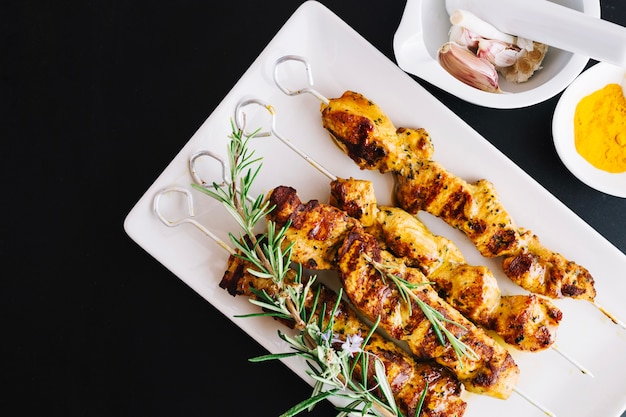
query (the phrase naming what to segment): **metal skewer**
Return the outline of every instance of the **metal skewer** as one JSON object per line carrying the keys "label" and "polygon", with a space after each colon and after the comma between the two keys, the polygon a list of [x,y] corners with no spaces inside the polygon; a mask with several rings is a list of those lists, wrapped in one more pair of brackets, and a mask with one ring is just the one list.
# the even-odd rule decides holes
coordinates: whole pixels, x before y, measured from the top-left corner
{"label": "metal skewer", "polygon": [[278,133],[275,128],[276,120],[276,111],[272,106],[258,99],[247,99],[238,103],[236,107],[235,122],[238,128],[242,130],[247,135],[251,134],[243,130],[243,126],[245,117],[245,113],[243,110],[246,106],[254,104],[264,108],[270,114],[270,119],[269,130],[256,133],[255,137],[267,137],[273,135],[295,152],[302,158],[326,176],[332,180],[338,179],[321,165],[312,159],[292,142]]}
{"label": "metal skewer", "polygon": [[621,328],[626,329],[626,323],[625,323],[621,320],[608,311],[602,306],[594,300],[592,304],[597,308],[605,315],[614,323],[621,327]]}
{"label": "metal skewer", "polygon": [[[221,247],[232,255],[236,252],[212,232],[193,218],[195,216],[193,198],[190,190],[179,186],[171,186],[157,192],[153,201],[153,211],[161,222],[168,227],[175,227],[185,223],[193,225],[204,234],[216,242]],[[187,216],[174,220],[170,220],[161,213],[160,203],[163,196],[172,193],[181,193],[186,197],[187,207]]]}
{"label": "metal skewer", "polygon": [[549,410],[535,401],[517,388],[514,388],[513,391],[520,396],[537,408],[543,412],[546,415],[550,417],[556,417],[554,413],[553,413]]}
{"label": "metal skewer", "polygon": [[[275,64],[273,75],[274,82],[280,90],[289,96],[293,96],[305,93],[311,94],[312,95],[325,104],[329,104],[330,100],[313,88],[314,84],[314,80],[312,75],[312,71],[307,59],[301,56],[293,55],[287,55],[278,59]],[[290,89],[283,85],[279,76],[279,66],[288,61],[294,61],[302,63],[304,65],[307,76],[307,80],[308,86],[295,90]],[[596,302],[592,301],[591,303],[601,312],[608,317],[611,321],[626,330],[626,323],[625,323]],[[626,89],[626,81],[623,80],[622,87]],[[560,351],[559,353],[564,356]]]}

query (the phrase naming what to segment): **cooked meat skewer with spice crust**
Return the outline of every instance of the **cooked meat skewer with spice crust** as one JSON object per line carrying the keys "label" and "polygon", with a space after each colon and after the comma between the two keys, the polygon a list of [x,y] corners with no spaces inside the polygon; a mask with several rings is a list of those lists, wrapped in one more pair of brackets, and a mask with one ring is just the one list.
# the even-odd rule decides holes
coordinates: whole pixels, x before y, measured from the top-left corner
{"label": "cooked meat skewer with spice crust", "polygon": [[[340,279],[347,295],[359,312],[371,320],[380,320],[380,326],[394,338],[407,343],[411,352],[419,358],[432,359],[452,370],[468,391],[506,400],[515,389],[519,378],[519,369],[509,352],[482,329],[476,326],[443,300],[430,285],[424,284],[423,275],[416,269],[394,262],[393,258],[386,259],[376,239],[359,226],[349,232],[339,252],[338,271]],[[432,325],[425,312],[413,298],[407,298],[401,293],[392,276],[398,277],[407,282],[420,285],[412,291],[412,295],[443,315],[446,320],[442,325],[474,353],[459,357],[449,342],[441,344]]]}
{"label": "cooked meat skewer with spice crust", "polygon": [[[448,369],[431,361],[417,361],[400,347],[373,332],[367,343],[362,347],[364,351],[373,355],[381,360],[396,403],[405,416],[414,416],[421,400],[422,394],[426,390],[419,417],[461,417],[465,412],[467,404],[461,397],[464,387]],[[310,311],[312,321],[317,319],[323,313],[325,326],[329,323],[330,315],[334,310],[332,332],[340,339],[352,335],[368,335],[371,329],[362,322],[345,301],[339,301],[336,311],[329,307],[337,305],[337,293],[320,284],[316,311]],[[278,290],[271,279],[259,278],[246,271],[253,265],[238,257],[230,255],[228,265],[219,286],[234,296],[242,295],[256,299],[255,291],[264,291],[271,295],[275,294]],[[374,378],[374,366],[371,362],[368,367],[368,385],[374,387],[378,385]],[[313,292],[306,300],[306,308],[313,309]],[[355,374],[358,378],[364,370],[357,361]],[[295,323],[291,320],[286,320],[282,323],[290,327]],[[380,392],[376,391],[377,395],[382,396]]]}
{"label": "cooked meat skewer with spice crust", "polygon": [[466,234],[484,257],[503,257],[503,269],[508,277],[526,290],[553,298],[568,297],[593,301],[595,297],[594,279],[587,269],[544,247],[533,233],[517,226],[504,207],[491,183],[483,179],[470,184],[449,172],[432,158],[434,149],[428,133],[423,129],[396,128],[376,104],[359,93],[347,91],[340,97],[321,104],[322,124],[342,150],[362,169],[377,170],[383,173],[392,172],[396,180],[395,196],[400,207],[412,214],[424,211],[431,213]]}
{"label": "cooked meat skewer with spice crust", "polygon": [[[294,261],[310,269],[337,269],[337,254],[342,241],[352,229],[361,226],[377,238],[382,248],[389,248],[396,262],[403,263],[415,270],[415,276],[421,275],[423,282],[432,282],[441,297],[474,323],[496,332],[504,341],[521,350],[538,351],[552,346],[556,339],[556,333],[562,314],[549,300],[535,295],[523,295],[501,296],[496,279],[487,268],[482,266],[475,267],[466,264],[458,249],[450,242],[427,231],[425,227],[418,229],[421,224],[414,216],[396,208],[378,209],[371,182],[351,179],[347,180],[338,179],[331,184],[331,202],[344,205],[350,201],[348,212],[315,200],[303,203],[293,188],[281,186],[268,193],[270,204],[275,207],[269,218],[280,225],[291,222],[285,238],[294,246],[292,256]],[[403,218],[409,225],[399,238],[396,234],[397,229],[403,227],[394,220],[402,217],[402,213],[415,221]],[[408,254],[407,247],[418,249]],[[403,253],[394,252],[394,247]],[[396,217],[391,216],[392,211],[396,213]]]}

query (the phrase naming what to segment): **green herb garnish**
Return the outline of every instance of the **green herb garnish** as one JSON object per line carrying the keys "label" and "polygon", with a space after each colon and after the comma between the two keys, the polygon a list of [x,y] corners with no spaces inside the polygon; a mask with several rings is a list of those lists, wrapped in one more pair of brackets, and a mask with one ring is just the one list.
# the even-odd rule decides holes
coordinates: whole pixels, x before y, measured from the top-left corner
{"label": "green herb garnish", "polygon": [[479,356],[470,347],[460,340],[444,326],[443,322],[450,323],[464,329],[466,328],[458,323],[447,318],[440,312],[426,303],[417,296],[414,291],[420,287],[430,283],[412,283],[388,271],[391,266],[383,264],[374,260],[367,254],[362,254],[365,258],[381,275],[383,279],[389,278],[397,288],[398,292],[407,305],[410,314],[412,312],[411,305],[411,300],[415,301],[425,316],[430,322],[437,337],[441,344],[445,345],[444,335],[454,350],[461,366],[463,366],[462,357],[466,356],[475,360],[479,360]]}

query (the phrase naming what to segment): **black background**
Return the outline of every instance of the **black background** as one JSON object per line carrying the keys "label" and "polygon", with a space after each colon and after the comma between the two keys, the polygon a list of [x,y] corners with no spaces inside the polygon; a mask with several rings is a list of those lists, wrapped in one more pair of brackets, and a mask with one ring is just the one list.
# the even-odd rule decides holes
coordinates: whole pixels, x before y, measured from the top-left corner
{"label": "black background", "polygon": [[[276,416],[311,393],[308,385],[280,363],[250,364],[248,358],[265,353],[258,344],[127,237],[123,229],[124,217],[302,2],[297,0],[217,2],[203,1],[4,1],[0,7],[2,61],[0,65],[2,161],[2,231],[0,235],[1,270],[2,376],[5,383],[0,396],[1,415],[120,416],[195,416],[236,415]],[[418,81],[622,251],[626,251],[626,200],[596,192],[573,177],[561,163],[551,142],[551,116],[559,96],[529,108],[510,110],[488,109],[469,104],[425,83]],[[404,1],[328,0],[322,2],[393,61],[392,39],[405,5]],[[626,26],[626,4],[621,0],[601,0],[603,18]],[[330,416],[336,414],[329,403],[322,403],[309,416]]]}

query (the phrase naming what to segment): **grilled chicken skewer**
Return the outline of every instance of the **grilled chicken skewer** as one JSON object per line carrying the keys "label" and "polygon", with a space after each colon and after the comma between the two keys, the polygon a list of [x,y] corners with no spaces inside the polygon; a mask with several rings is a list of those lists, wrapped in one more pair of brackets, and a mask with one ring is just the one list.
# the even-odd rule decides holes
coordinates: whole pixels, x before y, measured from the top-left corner
{"label": "grilled chicken skewer", "polygon": [[504,399],[508,398],[513,391],[519,378],[519,369],[509,352],[492,338],[482,329],[473,324],[438,296],[437,292],[428,284],[420,285],[418,289],[413,290],[413,294],[426,304],[435,309],[456,324],[444,323],[447,329],[475,352],[477,356],[467,355],[458,357],[448,342],[443,346],[439,343],[431,323],[412,299],[408,306],[397,286],[381,276],[382,271],[375,267],[370,260],[382,264],[386,274],[391,274],[411,283],[424,283],[423,275],[417,270],[386,258],[376,239],[359,227],[349,232],[339,252],[338,265],[339,276],[349,298],[359,311],[372,321],[380,318],[380,326],[396,339],[406,342],[413,353],[419,358],[432,359],[452,370],[468,391]]}
{"label": "grilled chicken skewer", "polygon": [[[467,404],[462,398],[464,387],[448,369],[431,361],[417,361],[403,349],[373,332],[367,343],[361,348],[371,355],[367,372],[368,386],[377,388],[378,384],[374,377],[373,357],[378,358],[384,364],[385,374],[397,405],[404,416],[414,416],[421,402],[419,417],[463,417]],[[259,291],[263,291],[272,296],[277,295],[279,289],[271,279],[257,277],[250,273],[248,269],[256,267],[238,256],[236,251],[222,241],[217,236],[193,219],[193,203],[191,193],[186,188],[172,187],[158,193],[154,200],[154,210],[159,219],[167,226],[173,227],[183,223],[191,223],[229,253],[227,268],[219,284],[233,296],[243,295],[256,299]],[[324,326],[328,324],[333,313],[333,334],[343,337],[350,335],[368,335],[372,329],[364,324],[346,302],[337,299],[338,294],[319,283],[318,299],[314,302],[312,293],[305,301],[311,320],[317,320],[322,313]],[[161,213],[159,203],[162,195],[171,192],[180,192],[187,197],[189,216],[178,221],[170,221]],[[355,362],[356,377],[361,377],[363,371],[360,362]],[[285,284],[296,285],[293,280],[295,273],[291,269]],[[278,320],[288,327],[293,328],[294,320]],[[382,393],[376,388],[376,395],[383,399]],[[338,305],[336,310],[327,307]]]}
{"label": "grilled chicken skewer", "polygon": [[[363,350],[374,355],[382,361],[385,367],[387,377],[397,404],[405,416],[414,416],[422,394],[425,388],[426,393],[419,417],[460,417],[464,414],[467,404],[460,398],[464,390],[463,386],[447,368],[429,361],[418,362],[397,345],[374,332]],[[228,267],[220,283],[220,287],[226,289],[232,296],[241,295],[256,297],[252,289],[258,290],[262,289],[271,295],[276,293],[277,288],[271,284],[271,280],[256,277],[246,272],[250,265],[240,258],[229,256]],[[371,329],[361,321],[356,314],[344,301],[339,301],[339,307],[333,317],[333,333],[337,335],[367,335]],[[322,310],[323,306],[334,306],[337,302],[337,293],[320,284],[317,309],[311,312],[311,320],[317,320],[320,314],[324,314],[324,325],[329,322],[331,309]],[[377,386],[372,373],[374,366],[370,363],[368,378],[370,386]],[[312,297],[308,297],[306,308],[311,309],[313,302]],[[361,376],[362,368],[357,364],[357,377]],[[285,325],[292,326],[294,321],[284,321]]]}

